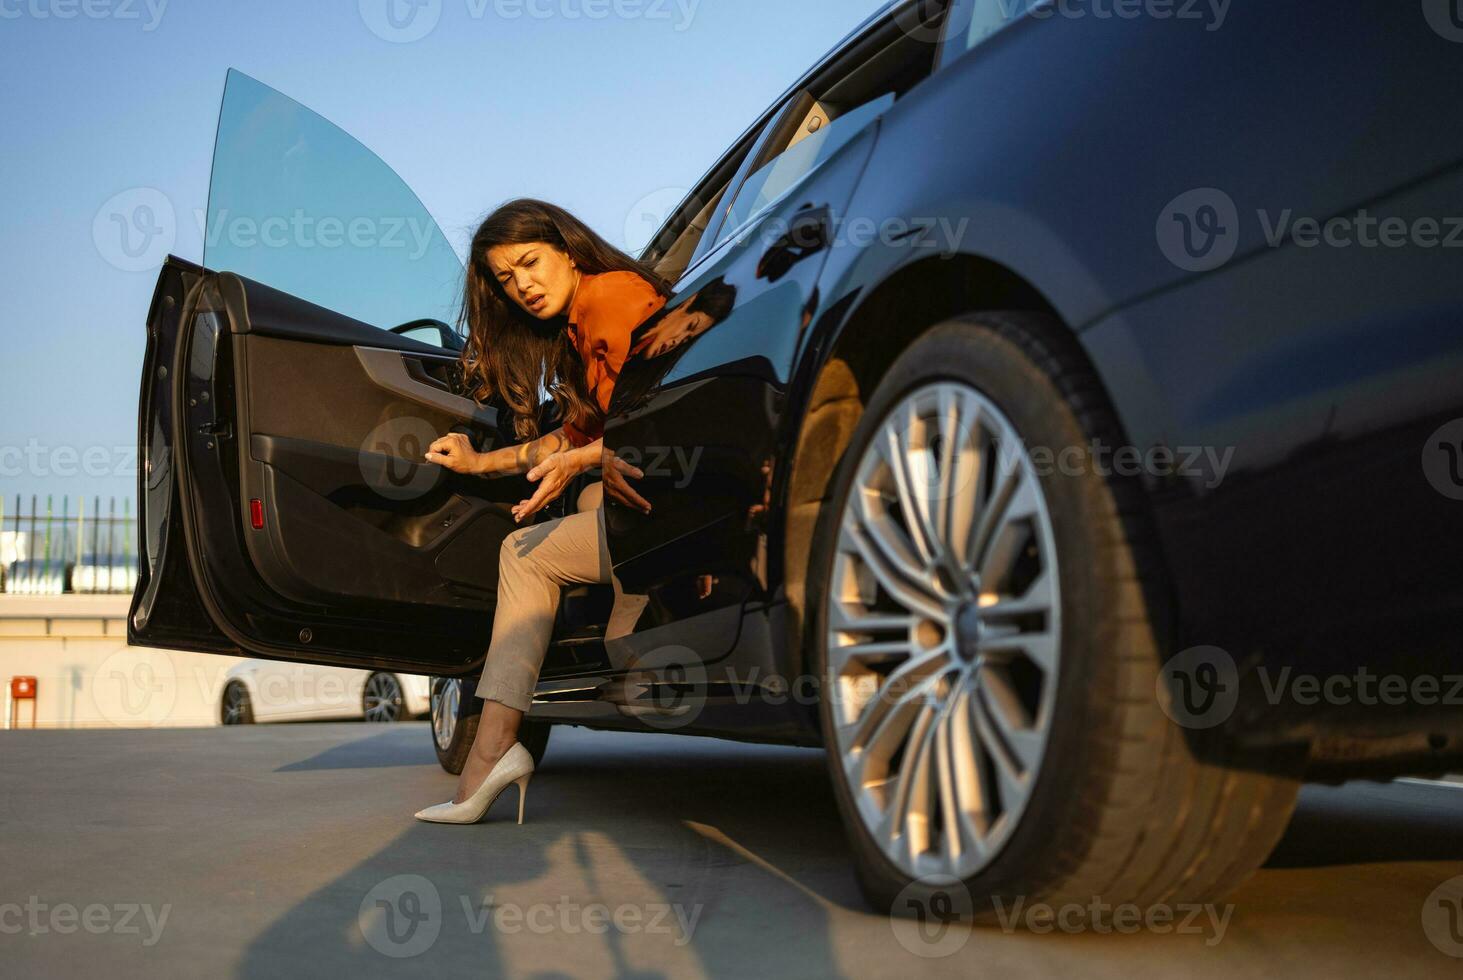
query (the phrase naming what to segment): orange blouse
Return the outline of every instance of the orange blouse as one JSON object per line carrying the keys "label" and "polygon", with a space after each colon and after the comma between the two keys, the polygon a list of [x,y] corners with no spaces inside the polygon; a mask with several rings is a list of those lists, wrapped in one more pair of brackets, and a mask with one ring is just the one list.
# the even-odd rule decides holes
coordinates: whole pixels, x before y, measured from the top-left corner
{"label": "orange blouse", "polygon": [[[666,299],[646,280],[634,272],[614,271],[583,276],[568,315],[570,338],[585,365],[588,389],[595,397],[602,412],[607,412],[620,370],[628,355],[633,331],[665,305]],[[571,444],[578,447],[590,444],[602,436],[602,425],[597,422],[582,429],[566,422],[563,429]]]}

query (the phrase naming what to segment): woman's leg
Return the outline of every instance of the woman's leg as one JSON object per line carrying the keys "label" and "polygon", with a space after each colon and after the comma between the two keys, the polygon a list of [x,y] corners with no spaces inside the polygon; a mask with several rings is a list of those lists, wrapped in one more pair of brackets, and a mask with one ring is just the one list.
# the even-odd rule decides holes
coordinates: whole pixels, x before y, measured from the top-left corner
{"label": "woman's leg", "polygon": [[474,743],[459,780],[454,802],[461,802],[477,788],[514,741],[523,716],[530,704],[555,621],[562,587],[569,584],[606,582],[610,577],[610,566],[599,511],[589,511],[515,531],[505,539],[500,551],[500,576],[492,639],[476,695],[486,700]]}
{"label": "woman's leg", "polygon": [[[605,635],[607,643],[631,634],[648,602],[648,595],[626,593],[617,577],[612,572],[610,578],[614,591],[614,600]],[[582,512],[603,509],[603,483],[596,481],[588,485],[581,493],[577,502],[577,509]],[[617,662],[617,650],[612,643],[606,650],[614,667],[624,666]]]}

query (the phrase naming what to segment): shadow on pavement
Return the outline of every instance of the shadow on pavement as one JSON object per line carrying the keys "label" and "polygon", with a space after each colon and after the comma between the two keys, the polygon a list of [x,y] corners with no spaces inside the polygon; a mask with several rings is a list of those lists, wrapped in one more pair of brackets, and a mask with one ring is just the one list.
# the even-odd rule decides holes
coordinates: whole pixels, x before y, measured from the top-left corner
{"label": "shadow on pavement", "polygon": [[436,759],[430,744],[418,734],[410,738],[401,738],[401,732],[383,725],[384,730],[377,734],[330,747],[314,756],[278,767],[275,772],[386,768],[404,766],[436,765]]}
{"label": "shadow on pavement", "polygon": [[1296,814],[1265,868],[1303,868],[1405,861],[1463,860],[1463,789],[1401,782],[1392,784],[1352,783],[1337,787],[1310,785],[1302,789]]}
{"label": "shadow on pavement", "polygon": [[[558,729],[530,786],[525,825],[516,826],[517,790],[511,787],[496,801],[485,823],[463,827],[423,824],[410,818],[415,808],[450,797],[454,778],[442,773],[435,798],[403,800],[401,834],[385,848],[283,913],[248,946],[238,972],[242,977],[274,977],[306,965],[321,975],[361,972],[440,976],[450,970],[482,975],[665,977],[712,975],[731,962],[739,975],[827,976],[839,973],[829,932],[831,915],[842,909],[864,911],[821,756],[817,750],[758,748],[754,757],[735,744],[680,736],[618,736]],[[340,746],[283,769],[420,764],[431,750],[392,733]],[[582,910],[597,903],[635,926],[595,930]]]}

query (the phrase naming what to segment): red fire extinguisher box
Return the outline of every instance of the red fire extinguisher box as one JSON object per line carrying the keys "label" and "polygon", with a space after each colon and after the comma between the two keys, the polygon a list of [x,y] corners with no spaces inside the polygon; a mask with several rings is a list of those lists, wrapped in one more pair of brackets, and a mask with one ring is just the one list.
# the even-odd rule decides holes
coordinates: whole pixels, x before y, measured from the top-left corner
{"label": "red fire extinguisher box", "polygon": [[13,728],[18,727],[21,702],[28,701],[31,706],[31,728],[36,727],[38,681],[35,676],[13,676],[10,682],[10,709],[8,723],[8,727]]}

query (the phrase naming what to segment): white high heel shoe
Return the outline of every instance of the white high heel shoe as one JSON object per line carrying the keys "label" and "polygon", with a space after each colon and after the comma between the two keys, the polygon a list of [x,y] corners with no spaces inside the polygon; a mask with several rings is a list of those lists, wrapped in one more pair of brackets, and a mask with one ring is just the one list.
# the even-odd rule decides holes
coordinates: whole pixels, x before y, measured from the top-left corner
{"label": "white high heel shoe", "polygon": [[481,820],[497,797],[508,785],[516,783],[519,788],[518,824],[522,825],[526,790],[534,769],[532,755],[519,743],[515,742],[499,760],[479,787],[462,803],[447,802],[428,807],[414,814],[417,819],[430,822],[457,824],[471,824]]}

